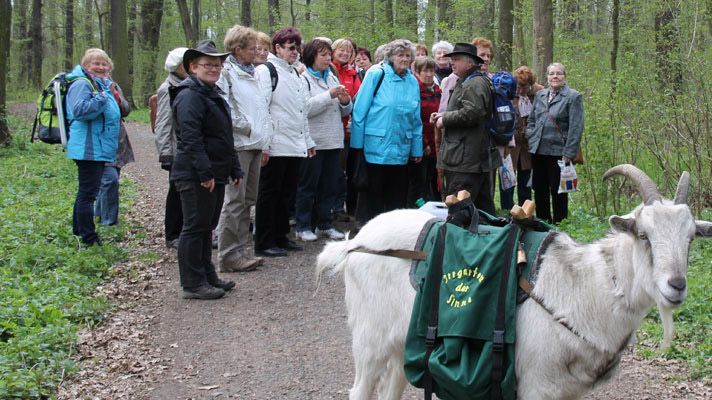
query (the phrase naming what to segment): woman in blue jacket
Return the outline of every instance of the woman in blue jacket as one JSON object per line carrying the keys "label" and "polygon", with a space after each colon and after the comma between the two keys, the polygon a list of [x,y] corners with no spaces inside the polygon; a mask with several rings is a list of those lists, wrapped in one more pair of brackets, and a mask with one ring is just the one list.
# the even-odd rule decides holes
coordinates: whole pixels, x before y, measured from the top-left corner
{"label": "woman in blue jacket", "polygon": [[423,155],[422,140],[422,122],[420,118],[420,91],[418,82],[409,69],[414,56],[414,47],[410,41],[401,38],[387,44],[384,50],[386,59],[380,67],[371,68],[366,75],[353,106],[350,146],[355,149],[363,149],[367,167],[368,183],[367,189],[359,194],[357,217],[361,224],[383,212],[406,207],[408,178],[406,166],[409,158],[419,163]]}
{"label": "woman in blue jacket", "polygon": [[114,64],[103,49],[90,48],[85,53],[81,61],[66,77],[72,82],[67,93],[67,118],[70,125],[67,146],[67,158],[74,160],[78,169],[78,189],[73,212],[73,234],[80,236],[83,243],[89,246],[101,243],[95,229],[93,207],[100,185],[105,163],[111,163],[115,161],[118,145],[119,129],[121,116],[119,106],[110,89],[113,84],[108,76]]}

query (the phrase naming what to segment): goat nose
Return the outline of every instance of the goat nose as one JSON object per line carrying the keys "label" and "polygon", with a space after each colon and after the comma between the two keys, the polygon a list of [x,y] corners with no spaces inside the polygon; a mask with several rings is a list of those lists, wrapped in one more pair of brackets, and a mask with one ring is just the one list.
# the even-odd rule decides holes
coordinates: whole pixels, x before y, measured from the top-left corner
{"label": "goat nose", "polygon": [[676,278],[672,278],[668,279],[668,285],[675,289],[679,291],[683,291],[686,287],[686,280],[682,277],[674,277]]}

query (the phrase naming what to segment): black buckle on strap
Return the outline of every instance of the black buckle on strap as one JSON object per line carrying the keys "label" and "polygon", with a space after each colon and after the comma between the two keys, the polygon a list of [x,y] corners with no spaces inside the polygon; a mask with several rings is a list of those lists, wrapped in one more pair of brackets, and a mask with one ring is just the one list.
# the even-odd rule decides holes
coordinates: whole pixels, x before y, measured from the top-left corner
{"label": "black buckle on strap", "polygon": [[502,352],[504,348],[504,330],[494,330],[493,340],[492,343],[492,347],[494,352]]}
{"label": "black buckle on strap", "polygon": [[426,347],[430,348],[434,347],[435,341],[437,337],[437,326],[428,326],[427,331],[426,337],[425,341]]}

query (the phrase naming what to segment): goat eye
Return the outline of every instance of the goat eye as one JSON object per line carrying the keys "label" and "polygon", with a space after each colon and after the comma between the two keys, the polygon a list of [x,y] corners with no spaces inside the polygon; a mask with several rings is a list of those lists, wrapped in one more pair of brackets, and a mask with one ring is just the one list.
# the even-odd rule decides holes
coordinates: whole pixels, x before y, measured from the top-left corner
{"label": "goat eye", "polygon": [[639,233],[638,236],[639,239],[642,240],[648,240],[648,239],[647,235],[643,233]]}

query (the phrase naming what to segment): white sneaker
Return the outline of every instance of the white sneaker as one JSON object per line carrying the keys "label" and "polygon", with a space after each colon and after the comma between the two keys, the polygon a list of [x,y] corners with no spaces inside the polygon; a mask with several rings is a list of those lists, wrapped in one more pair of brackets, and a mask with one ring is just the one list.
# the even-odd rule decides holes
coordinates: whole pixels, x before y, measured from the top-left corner
{"label": "white sneaker", "polygon": [[316,241],[317,237],[313,232],[309,230],[304,230],[306,231],[300,231],[296,233],[297,238],[303,241],[307,242]]}
{"label": "white sneaker", "polygon": [[325,230],[318,229],[317,227],[316,232],[319,236],[323,236],[328,237],[332,240],[341,240],[345,238],[345,234],[339,231],[334,228],[330,228]]}

